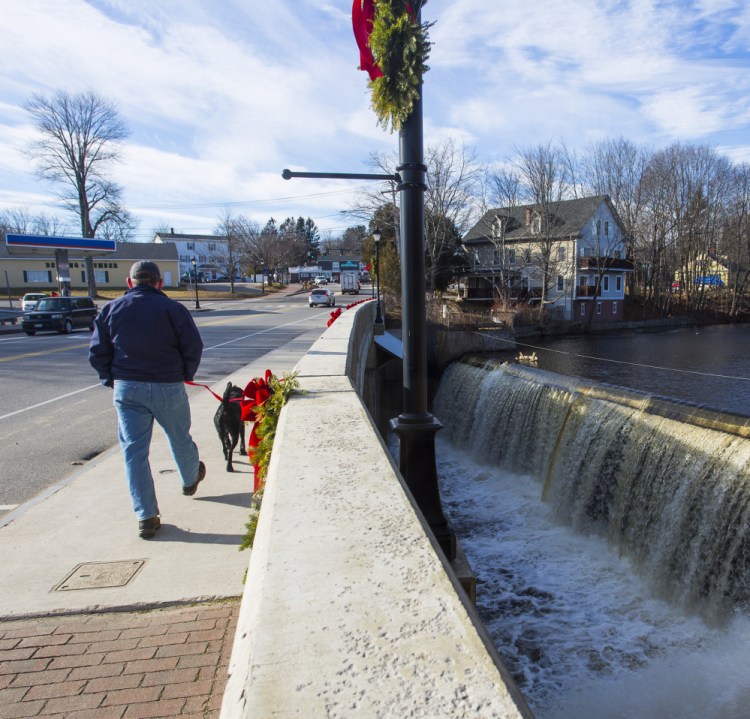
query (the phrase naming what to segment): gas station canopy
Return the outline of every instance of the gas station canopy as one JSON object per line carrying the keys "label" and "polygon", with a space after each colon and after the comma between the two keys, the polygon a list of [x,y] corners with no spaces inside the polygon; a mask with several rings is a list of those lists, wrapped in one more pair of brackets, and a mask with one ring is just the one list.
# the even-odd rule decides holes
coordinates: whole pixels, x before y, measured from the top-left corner
{"label": "gas station canopy", "polygon": [[9,254],[28,254],[49,255],[57,250],[76,251],[92,255],[102,255],[116,250],[116,241],[107,239],[42,236],[11,234],[6,234],[6,244]]}

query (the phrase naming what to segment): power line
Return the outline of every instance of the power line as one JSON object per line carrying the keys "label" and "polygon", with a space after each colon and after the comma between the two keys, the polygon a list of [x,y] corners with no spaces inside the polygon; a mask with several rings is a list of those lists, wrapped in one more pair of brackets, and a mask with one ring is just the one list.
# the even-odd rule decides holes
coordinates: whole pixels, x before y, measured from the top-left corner
{"label": "power line", "polygon": [[202,203],[191,203],[167,205],[129,205],[128,207],[134,209],[181,209],[200,208],[223,207],[234,207],[260,205],[294,201],[322,197],[350,194],[357,189],[349,189],[307,194],[255,200],[210,202]]}
{"label": "power line", "polygon": [[[254,200],[205,202],[144,205],[145,204],[128,204],[126,209],[141,210],[151,209],[164,210],[185,210],[207,208],[252,206],[305,200],[309,199],[351,194],[362,188],[360,187],[299,195],[286,196]],[[25,202],[23,206],[36,207],[47,207],[55,209],[64,209],[63,200],[42,200],[35,202]]]}

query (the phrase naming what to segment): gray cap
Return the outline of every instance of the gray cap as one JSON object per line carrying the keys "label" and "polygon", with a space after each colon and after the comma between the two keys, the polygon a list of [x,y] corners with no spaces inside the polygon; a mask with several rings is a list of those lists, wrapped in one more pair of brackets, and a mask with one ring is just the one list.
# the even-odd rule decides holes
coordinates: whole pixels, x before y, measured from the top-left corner
{"label": "gray cap", "polygon": [[148,261],[138,261],[131,266],[130,273],[130,279],[137,281],[141,281],[145,280],[155,283],[161,278],[161,274],[159,268],[154,262]]}

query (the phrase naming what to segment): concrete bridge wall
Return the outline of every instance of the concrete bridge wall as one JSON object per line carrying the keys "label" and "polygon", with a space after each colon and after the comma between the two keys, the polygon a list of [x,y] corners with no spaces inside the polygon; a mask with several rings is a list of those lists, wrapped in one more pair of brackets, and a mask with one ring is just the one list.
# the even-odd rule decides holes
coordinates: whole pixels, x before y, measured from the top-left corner
{"label": "concrete bridge wall", "polygon": [[226,719],[238,717],[419,717],[459,719],[463,717],[531,717],[529,712],[481,626],[472,607],[425,525],[361,398],[365,397],[381,407],[377,394],[402,392],[384,374],[378,374],[372,333],[374,302],[346,310],[312,347],[297,367],[303,393],[293,396],[284,409],[276,435],[262,509],[250,561],[221,716]]}

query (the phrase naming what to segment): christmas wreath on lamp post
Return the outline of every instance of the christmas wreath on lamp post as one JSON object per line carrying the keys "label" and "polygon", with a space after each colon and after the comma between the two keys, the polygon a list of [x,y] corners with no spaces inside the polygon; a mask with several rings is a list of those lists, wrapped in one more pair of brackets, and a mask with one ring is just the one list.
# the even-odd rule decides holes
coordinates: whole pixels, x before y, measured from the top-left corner
{"label": "christmas wreath on lamp post", "polygon": [[419,97],[423,74],[429,69],[426,63],[430,48],[428,30],[432,23],[419,23],[417,17],[426,0],[354,0],[352,14],[354,34],[360,51],[360,69],[368,72],[373,108],[379,124],[392,131],[399,130],[412,111],[414,104]]}

